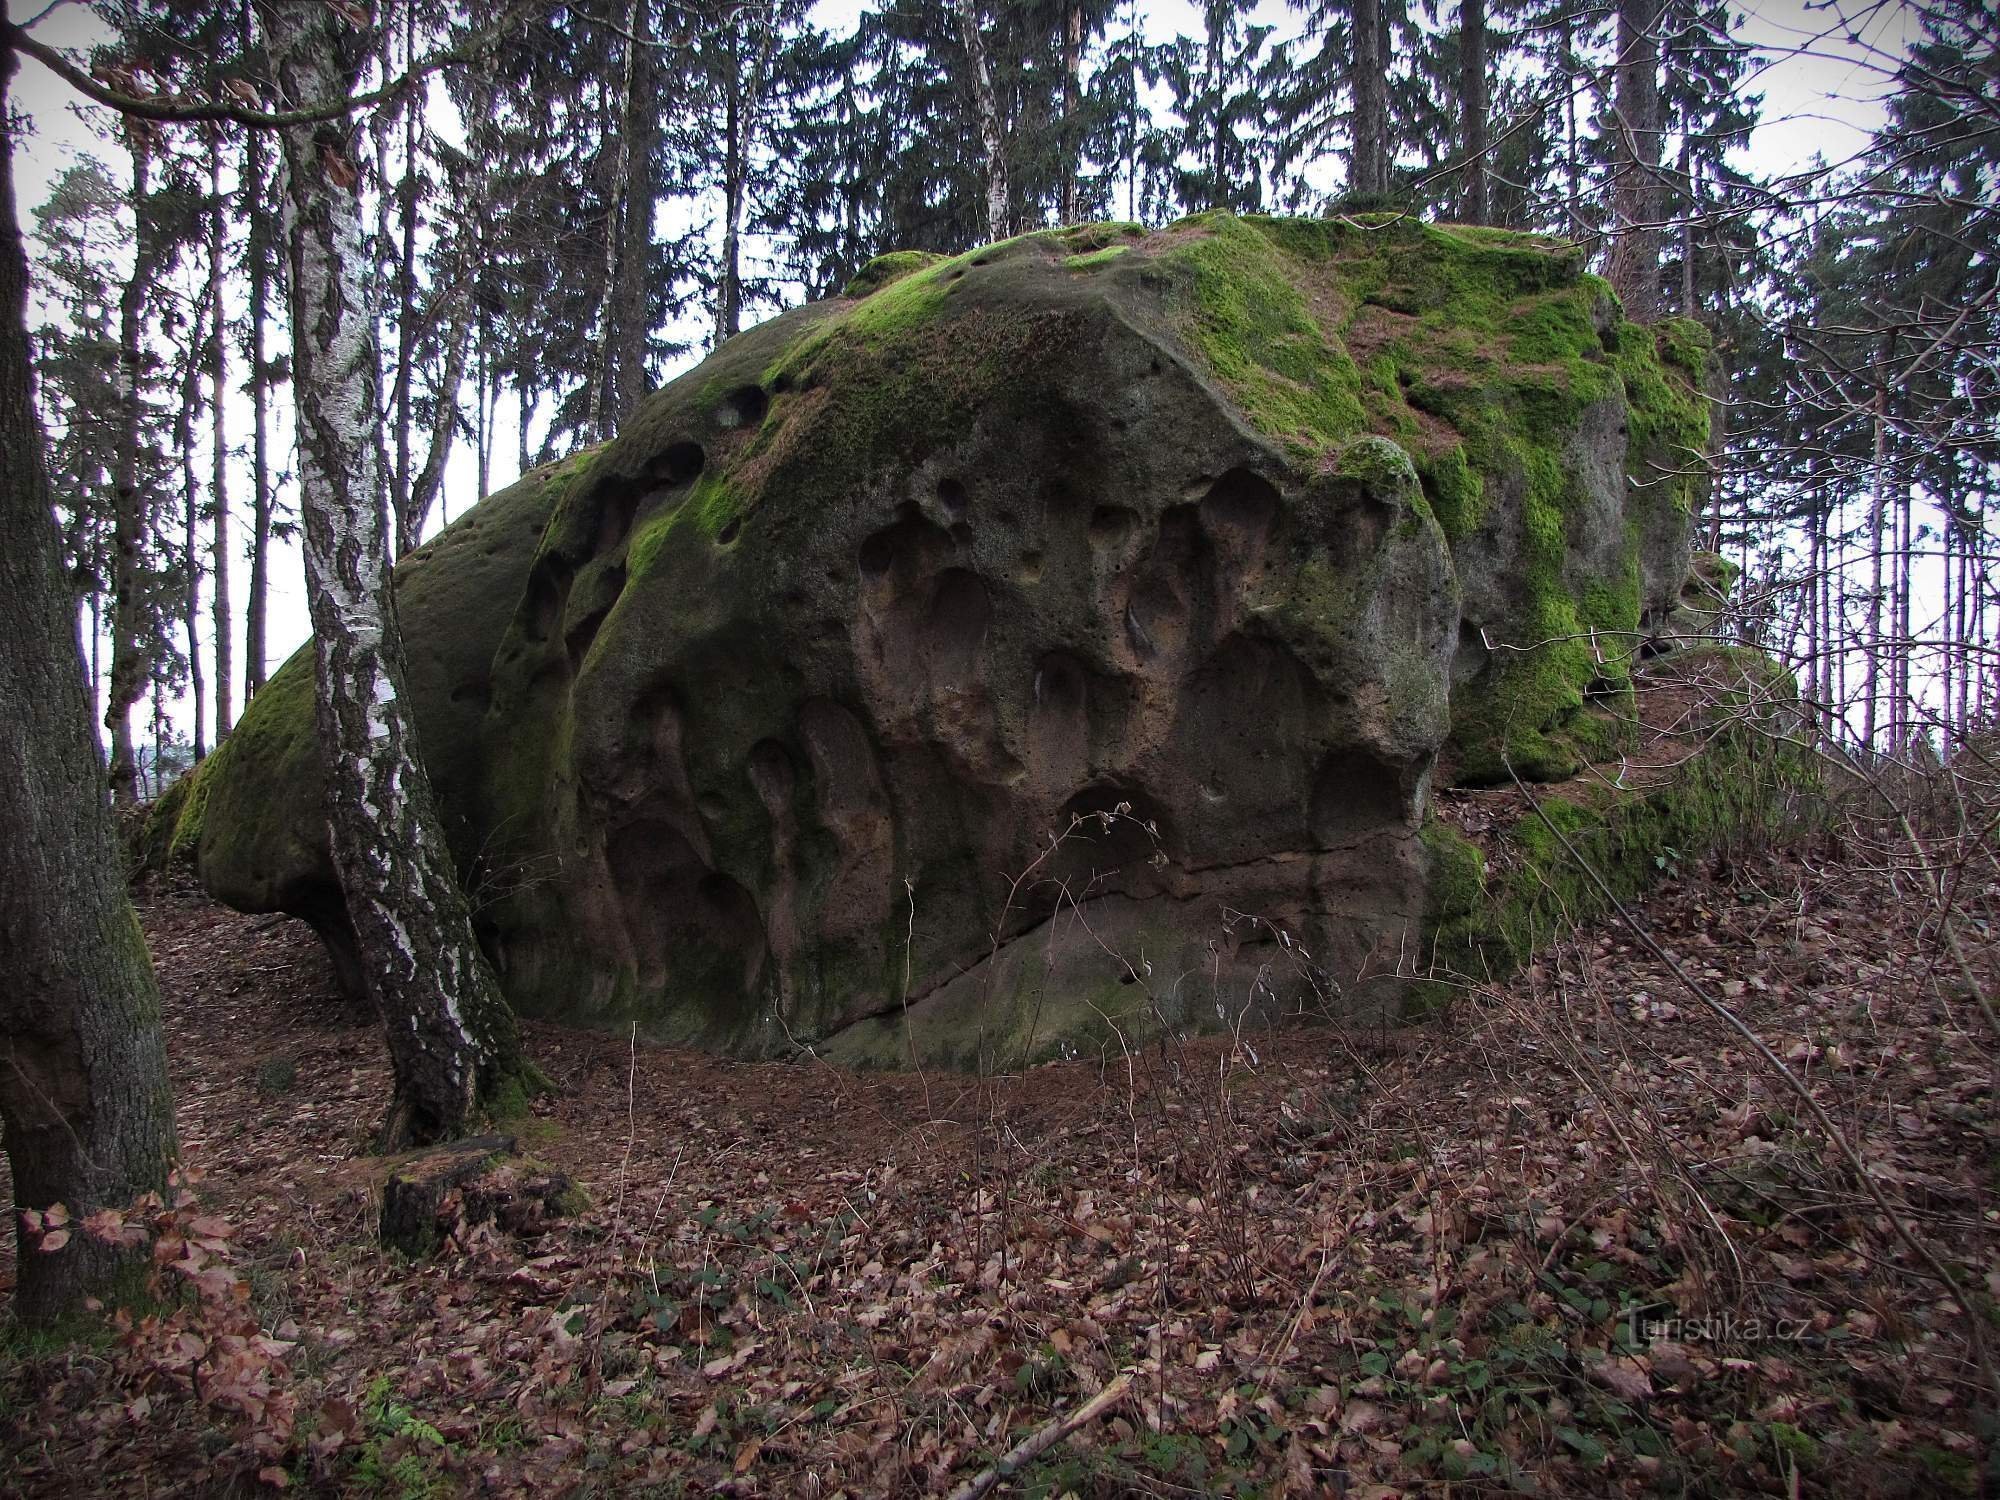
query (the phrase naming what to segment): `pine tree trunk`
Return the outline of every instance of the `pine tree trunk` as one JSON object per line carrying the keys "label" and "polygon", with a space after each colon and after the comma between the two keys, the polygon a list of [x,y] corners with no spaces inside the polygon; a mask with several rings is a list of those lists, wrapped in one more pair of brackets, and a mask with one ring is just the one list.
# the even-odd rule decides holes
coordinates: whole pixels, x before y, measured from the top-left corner
{"label": "pine tree trunk", "polygon": [[111,748],[109,779],[115,803],[130,806],[138,797],[137,761],[132,737],[131,712],[145,695],[151,664],[146,648],[143,554],[147,516],[140,478],[142,338],[154,271],[153,233],[147,200],[152,128],[142,123],[127,123],[127,140],[131,157],[130,202],[134,216],[133,267],[121,296],[117,386],[119,434],[112,491],[113,549],[112,647],[106,711]]}
{"label": "pine tree trunk", "polygon": [[1081,222],[1080,189],[1081,123],[1080,114],[1080,72],[1083,49],[1084,19],[1081,6],[1073,3],[1067,7],[1064,15],[1063,70],[1063,111],[1061,181],[1059,212],[1060,225],[1067,226]]}
{"label": "pine tree trunk", "polygon": [[[0,467],[0,952],[6,953],[6,982],[0,985],[0,1112],[16,1208],[42,1210],[60,1202],[76,1220],[102,1207],[123,1207],[147,1191],[163,1191],[176,1149],[156,987],[146,947],[124,887],[120,853],[93,739],[72,597],[64,573],[33,397],[26,329],[28,269],[15,212],[12,131],[0,130],[0,440],[10,460]],[[44,1251],[17,1212],[15,1313],[25,1324],[51,1323],[87,1295],[113,1296],[127,1261],[78,1227],[60,1250]],[[0,50],[0,120],[5,120],[14,55]]]}
{"label": "pine tree trunk", "polygon": [[416,165],[418,109],[406,106],[404,116],[402,179],[399,189],[396,277],[396,357],[390,406],[393,430],[394,462],[390,477],[390,508],[395,526],[395,554],[400,557],[414,546],[420,526],[412,516],[412,405],[417,325],[415,264],[417,209]]}
{"label": "pine tree trunk", "polygon": [[476,386],[477,412],[475,433],[476,455],[476,496],[483,499],[489,492],[495,416],[489,373],[487,322],[481,317],[477,346]]}
{"label": "pine tree trunk", "polygon": [[622,197],[622,245],[618,256],[613,305],[612,348],[614,363],[610,392],[613,399],[609,409],[613,432],[629,418],[652,387],[648,361],[654,314],[652,291],[660,129],[657,85],[659,70],[655,48],[651,45],[650,6],[642,2],[636,9],[634,34],[644,44],[634,49],[638,61],[627,102],[626,138],[628,142],[627,178]]}
{"label": "pine tree trunk", "polygon": [[215,742],[219,745],[227,736],[233,723],[234,625],[230,587],[230,552],[226,407],[227,387],[227,323],[225,291],[225,234],[220,171],[222,139],[219,131],[211,139],[209,251],[211,341],[212,469],[210,499],[212,510],[211,554],[215,673]]}
{"label": "pine tree trunk", "polygon": [[265,329],[270,297],[269,257],[270,249],[268,202],[265,197],[264,145],[261,131],[245,131],[243,196],[249,266],[249,379],[253,418],[252,441],[252,515],[245,620],[245,703],[264,687],[268,654],[266,641],[270,548],[273,520],[269,438],[269,370],[265,344]]}
{"label": "pine tree trunk", "polygon": [[[200,489],[195,468],[195,418],[200,399],[201,369],[199,356],[193,347],[187,351],[175,428],[183,498],[182,570],[184,575],[183,624],[187,639],[187,661],[192,714],[192,746],[197,761],[205,756],[206,679],[200,635],[202,564]],[[198,316],[192,331],[197,349],[201,341],[202,323]],[[164,773],[156,752],[155,775],[163,778]]]}
{"label": "pine tree trunk", "polygon": [[1349,169],[1349,191],[1357,195],[1378,196],[1388,193],[1388,130],[1387,73],[1381,66],[1385,39],[1382,0],[1354,0],[1351,16],[1352,54],[1349,78],[1353,109],[1353,138]]}
{"label": "pine tree trunk", "polygon": [[988,239],[996,242],[1008,238],[1010,221],[1010,189],[1004,137],[985,46],[978,22],[975,0],[956,0],[957,17],[980,126],[984,159]]}
{"label": "pine tree trunk", "polygon": [[[1887,480],[1886,445],[1887,389],[1879,385],[1875,400],[1873,470],[1869,513],[1870,593],[1867,638],[1866,691],[1863,738],[1866,750],[1874,751],[1880,702],[1883,635],[1884,571],[1884,524]],[[1888,363],[1886,347],[1881,367],[1886,371]]]}
{"label": "pine tree trunk", "polygon": [[1961,738],[1971,732],[1971,684],[1973,665],[1971,641],[1971,563],[1976,532],[1972,528],[1962,526],[1958,552],[1957,579],[1957,610],[1954,637],[1958,644],[1959,666],[1957,689],[1957,721]]}
{"label": "pine tree trunk", "polygon": [[531,459],[530,428],[539,403],[537,394],[523,378],[516,388],[517,402],[517,461],[518,473],[525,474],[532,466]]}
{"label": "pine tree trunk", "polygon": [[717,283],[715,342],[717,346],[740,331],[740,230],[745,182],[744,147],[741,133],[740,86],[737,45],[732,37],[726,88],[723,166],[723,190],[724,200],[723,239]]}
{"label": "pine tree trunk", "polygon": [[1913,671],[1914,640],[1912,571],[1914,548],[1914,507],[1911,485],[1899,484],[1897,553],[1895,575],[1895,593],[1894,638],[1891,647],[1891,655],[1896,667],[1895,704],[1896,733],[1893,742],[1899,752],[1909,749],[1917,726]]}
{"label": "pine tree trunk", "polygon": [[1565,156],[1566,216],[1575,235],[1580,239],[1588,232],[1581,210],[1581,180],[1582,168],[1577,109],[1577,60],[1575,52],[1575,18],[1565,12],[1561,29],[1562,80],[1564,87],[1565,122]]}
{"label": "pine tree trunk", "polygon": [[1664,139],[1661,112],[1658,24],[1662,0],[1618,0],[1618,54],[1613,154],[1616,165],[1612,189],[1613,238],[1606,274],[1628,318],[1644,322],[1660,316],[1660,225],[1658,179]]}
{"label": "pine tree trunk", "polygon": [[438,386],[424,464],[411,484],[405,509],[397,518],[397,551],[399,556],[417,547],[431,510],[438,500],[457,431],[459,391],[462,386],[470,334],[470,299],[461,291],[454,294],[459,300],[446,336],[446,362]]}
{"label": "pine tree trunk", "polygon": [[[289,259],[301,496],[308,602],[314,626],[316,727],[324,760],[332,850],[365,980],[386,1025],[396,1093],[382,1137],[385,1148],[464,1132],[494,1094],[516,1091],[531,1077],[512,1017],[479,948],[439,822],[404,690],[403,658],[392,593],[374,424],[377,363],[371,318],[363,297],[364,251],[352,128],[340,122],[282,132],[287,171],[286,238]],[[275,3],[263,12],[275,74],[286,100],[301,108],[349,98],[357,59],[343,55],[347,23],[331,10]]]}
{"label": "pine tree trunk", "polygon": [[628,0],[624,20],[624,55],[616,162],[606,213],[602,281],[594,354],[595,364],[589,397],[587,425],[592,438],[600,441],[611,437],[619,408],[618,382],[621,346],[620,291],[627,278],[622,256],[629,239],[624,222],[633,211],[629,193],[633,171],[633,131],[636,125],[636,94],[640,72],[639,28],[647,11],[646,0]]}
{"label": "pine tree trunk", "polygon": [[1485,0],[1460,0],[1460,27],[1461,71],[1460,104],[1463,115],[1464,166],[1461,217],[1464,223],[1479,225],[1490,223],[1491,213],[1487,153],[1489,148],[1488,37]]}

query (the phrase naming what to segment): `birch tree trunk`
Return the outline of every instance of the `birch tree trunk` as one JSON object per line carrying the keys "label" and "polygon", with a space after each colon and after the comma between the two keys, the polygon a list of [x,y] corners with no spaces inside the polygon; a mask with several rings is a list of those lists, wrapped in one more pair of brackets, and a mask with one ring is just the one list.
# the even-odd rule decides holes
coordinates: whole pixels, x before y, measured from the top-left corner
{"label": "birch tree trunk", "polygon": [[230,594],[230,547],[227,473],[228,457],[226,410],[228,350],[225,299],[225,233],[220,171],[222,140],[219,130],[211,138],[209,249],[209,298],[212,318],[210,359],[212,422],[211,533],[215,682],[214,740],[218,745],[228,736],[233,720],[233,615]]}
{"label": "birch tree trunk", "polygon": [[[28,269],[16,218],[11,131],[0,126],[0,441],[10,460],[0,467],[0,953],[6,954],[6,982],[0,985],[0,1116],[18,1210],[64,1205],[74,1219],[164,1188],[176,1148],[156,987],[146,946],[125,890],[116,833],[102,794],[103,768],[95,750],[72,596],[65,581],[33,397],[26,329]],[[57,1251],[42,1250],[18,1212],[15,1311],[26,1324],[51,1323],[88,1294],[110,1295],[125,1261],[80,1228]],[[0,122],[5,120],[15,54],[0,42]]]}
{"label": "birch tree trunk", "polygon": [[[477,945],[438,818],[405,696],[402,650],[390,585],[384,497],[374,434],[377,361],[372,324],[363,293],[364,257],[353,126],[340,120],[281,132],[288,179],[284,229],[289,261],[302,517],[308,601],[314,628],[316,726],[325,766],[332,850],[365,980],[385,1022],[396,1090],[382,1139],[385,1149],[463,1132],[484,1103],[532,1081],[511,1014]],[[310,109],[350,98],[364,45],[336,11],[276,1],[262,11],[273,69],[285,106]]]}
{"label": "birch tree trunk", "polygon": [[995,242],[1008,238],[1010,191],[1004,137],[986,51],[976,12],[976,0],[958,0],[957,17],[979,118],[985,162],[988,238]]}
{"label": "birch tree trunk", "polygon": [[1658,21],[1662,0],[1619,0],[1614,157],[1617,164],[1612,189],[1613,239],[1606,272],[1628,318],[1643,322],[1655,320],[1660,314],[1660,224],[1658,180],[1664,141],[1661,113]]}

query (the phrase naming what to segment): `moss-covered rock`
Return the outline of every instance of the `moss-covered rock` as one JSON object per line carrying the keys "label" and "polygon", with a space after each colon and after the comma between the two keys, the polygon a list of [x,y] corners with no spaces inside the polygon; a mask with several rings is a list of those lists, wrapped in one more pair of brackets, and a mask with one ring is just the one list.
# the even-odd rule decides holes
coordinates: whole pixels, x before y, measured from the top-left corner
{"label": "moss-covered rock", "polygon": [[1624,764],[1617,778],[1582,777],[1558,789],[1524,792],[1486,838],[1486,850],[1438,820],[1423,835],[1432,857],[1433,897],[1428,916],[1428,959],[1443,974],[1478,981],[1505,977],[1553,938],[1620,903],[1633,902],[1664,875],[1693,867],[1724,845],[1780,832],[1800,795],[1816,787],[1816,771],[1796,742],[1796,684],[1765,657],[1740,648],[1700,647],[1659,659],[1642,670],[1645,691],[1664,700],[1654,717],[1673,726],[1651,755]]}
{"label": "moss-covered rock", "polygon": [[[1530,237],[1378,219],[1295,221],[1207,214],[1154,234],[1124,223],[1032,234],[955,257],[884,256],[837,298],[745,332],[651,399],[612,444],[486,500],[397,572],[419,732],[489,949],[519,1009],[750,1051],[822,1039],[847,1056],[874,1057],[883,1016],[940,1055],[995,1045],[1023,1056],[1252,1003],[1269,1010],[1320,998],[1423,926],[1443,856],[1420,832],[1439,757],[1463,779],[1561,775],[1617,737],[1634,646],[1679,593],[1686,553],[1685,448],[1699,448],[1698,343],[1685,329],[1634,330],[1568,247]],[[192,838],[210,888],[241,905],[306,910],[332,931],[305,661],[274,679],[208,769]],[[1314,958],[1281,982],[1271,948]]]}

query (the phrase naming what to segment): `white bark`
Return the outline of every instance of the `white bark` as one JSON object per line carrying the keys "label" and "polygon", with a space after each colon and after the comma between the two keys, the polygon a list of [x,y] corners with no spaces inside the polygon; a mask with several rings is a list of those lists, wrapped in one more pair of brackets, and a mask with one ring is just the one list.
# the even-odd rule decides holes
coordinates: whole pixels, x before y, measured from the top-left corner
{"label": "white bark", "polygon": [[[283,225],[289,258],[301,499],[308,600],[314,627],[316,722],[325,763],[332,847],[363,976],[384,1017],[395,1075],[396,1099],[384,1144],[453,1133],[468,1125],[477,1097],[520,1067],[514,1024],[473,937],[470,917],[442,836],[404,695],[401,647],[390,589],[387,519],[376,424],[377,345],[364,279],[366,271],[354,130],[343,120],[282,132],[288,182]],[[360,49],[336,11],[275,0],[262,11],[273,67],[286,105],[304,108],[349,98]]]}
{"label": "white bark", "polygon": [[1008,238],[1010,193],[1003,132],[983,38],[979,29],[975,0],[957,0],[958,21],[979,114],[986,170],[988,235],[992,241]]}

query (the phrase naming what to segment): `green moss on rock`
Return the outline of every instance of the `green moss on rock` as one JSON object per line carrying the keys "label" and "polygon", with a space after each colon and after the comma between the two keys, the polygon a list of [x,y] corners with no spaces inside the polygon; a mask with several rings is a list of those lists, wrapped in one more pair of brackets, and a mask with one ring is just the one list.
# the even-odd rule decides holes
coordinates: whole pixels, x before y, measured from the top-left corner
{"label": "green moss on rock", "polygon": [[1788,679],[1758,653],[1688,652],[1671,670],[1682,678],[1707,677],[1713,693],[1710,730],[1695,738],[1684,756],[1657,771],[1635,771],[1628,786],[1594,780],[1539,795],[1539,813],[1529,809],[1495,839],[1477,898],[1467,901],[1471,860],[1444,829],[1427,830],[1434,884],[1429,947],[1439,971],[1479,981],[1504,977],[1553,939],[1610,908],[1603,886],[1622,903],[1638,898],[1668,873],[1730,842],[1778,832],[1797,793],[1815,785],[1814,768],[1782,731]]}
{"label": "green moss on rock", "polygon": [[840,295],[847,298],[865,297],[901,279],[942,261],[946,257],[927,251],[906,250],[889,252],[871,259],[848,283]]}
{"label": "green moss on rock", "polygon": [[1344,349],[1331,341],[1311,310],[1281,250],[1270,237],[1232,215],[1220,212],[1181,221],[1196,232],[1162,255],[1163,267],[1181,279],[1187,336],[1254,425],[1297,451],[1311,453],[1339,443],[1363,430],[1366,418],[1359,396],[1361,375]]}

